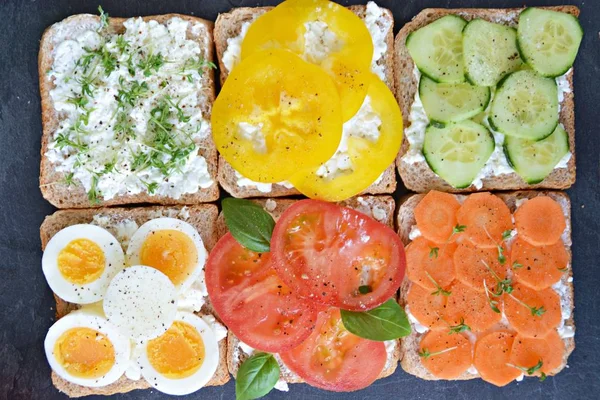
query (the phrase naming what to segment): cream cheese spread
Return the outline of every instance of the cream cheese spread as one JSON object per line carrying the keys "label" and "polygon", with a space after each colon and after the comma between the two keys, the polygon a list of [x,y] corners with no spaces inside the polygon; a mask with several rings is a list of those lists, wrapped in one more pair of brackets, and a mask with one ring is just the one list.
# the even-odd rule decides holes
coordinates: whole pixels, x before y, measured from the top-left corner
{"label": "cream cheese spread", "polygon": [[48,75],[55,87],[49,92],[58,118],[58,125],[49,143],[46,155],[57,171],[65,173],[69,180],[81,182],[91,200],[101,196],[106,200],[122,195],[148,194],[166,196],[177,199],[186,194],[210,187],[214,183],[208,171],[207,161],[198,153],[201,143],[210,133],[210,123],[202,113],[209,101],[203,93],[208,77],[203,75],[206,52],[196,40],[188,39],[188,30],[201,34],[197,25],[190,27],[188,22],[174,16],[164,24],[133,18],[124,22],[125,31],[119,35],[105,32],[100,28],[82,31],[62,32],[63,40],[56,44],[52,55],[55,60]]}

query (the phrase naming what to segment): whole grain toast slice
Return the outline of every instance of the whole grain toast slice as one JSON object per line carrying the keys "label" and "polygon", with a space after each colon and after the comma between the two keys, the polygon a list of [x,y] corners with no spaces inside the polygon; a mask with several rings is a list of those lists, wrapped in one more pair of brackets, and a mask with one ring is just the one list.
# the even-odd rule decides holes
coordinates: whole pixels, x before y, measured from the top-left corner
{"label": "whole grain toast slice", "polygon": [[[378,220],[393,229],[394,225],[395,201],[391,196],[358,196],[337,204],[352,208],[364,213]],[[250,356],[240,349],[240,340],[229,330],[227,339],[228,343],[228,350],[227,361],[230,373],[235,377],[240,365]],[[286,209],[298,200],[289,199],[257,199],[253,201],[261,205],[276,221]],[[399,341],[397,341],[392,353],[388,358],[385,367],[378,378],[383,378],[393,374],[397,367],[400,354],[400,348]],[[280,358],[276,356],[281,372],[281,379],[288,383],[301,383],[304,381],[285,366]],[[218,216],[217,225],[217,232],[220,238],[228,232],[222,213]]]}
{"label": "whole grain toast slice", "polygon": [[[192,194],[184,194],[178,199],[165,196],[151,195],[144,192],[134,195],[121,195],[108,200],[100,199],[98,204],[91,204],[83,186],[75,183],[70,185],[65,182],[65,174],[57,171],[45,155],[50,141],[59,124],[59,116],[54,107],[50,92],[54,87],[54,83],[46,72],[52,69],[54,48],[62,41],[86,30],[95,29],[99,26],[100,17],[89,14],[81,14],[71,16],[47,28],[41,38],[38,62],[38,69],[41,100],[43,133],[41,143],[40,189],[44,198],[58,208],[86,208],[139,203],[178,204],[195,204],[214,201],[220,196],[217,178],[217,151],[209,129],[208,135],[197,144],[201,147],[197,153],[206,159],[210,176],[214,182],[211,186]],[[199,41],[203,58],[207,61],[214,62],[213,41],[213,23],[200,18],[178,14],[166,14],[162,15],[142,17],[144,21],[154,20],[160,23],[165,23],[172,18],[177,17],[190,22],[188,30],[188,39]],[[205,64],[202,76],[202,92],[207,100],[202,106],[202,114],[209,122],[215,95],[214,70]],[[124,29],[123,23],[128,19],[110,17],[108,30],[113,33],[122,33]]]}
{"label": "whole grain toast slice", "polygon": [[[61,210],[46,218],[39,229],[43,251],[51,238],[60,230],[71,225],[94,222],[111,232],[123,246],[127,239],[116,229],[116,225],[124,221],[133,221],[139,226],[152,219],[162,217],[169,217],[181,219],[189,223],[197,229],[208,252],[212,249],[218,240],[217,231],[217,224],[218,208],[214,205],[195,205],[190,207],[182,206],[162,206],[131,208],[112,208],[77,210]],[[142,378],[136,381],[128,379],[125,375],[112,384],[102,387],[94,388],[77,385],[66,381],[52,371],[52,382],[57,389],[71,397],[80,397],[90,395],[109,395],[128,392],[135,389],[146,389],[152,387]],[[213,377],[206,386],[219,386],[228,382],[230,378],[227,367],[227,339],[222,339],[219,343],[219,364]],[[59,319],[70,312],[78,309],[79,305],[67,302],[54,295],[56,302],[56,318]],[[216,316],[211,304],[207,302],[196,315],[211,315]]]}
{"label": "whole grain toast slice", "polygon": [[[232,9],[229,13],[219,14],[215,24],[214,37],[220,73],[221,85],[226,81],[229,71],[223,61],[223,55],[228,47],[228,40],[232,40],[240,34],[242,27],[246,21],[250,23],[274,7],[242,7]],[[254,186],[241,186],[237,183],[238,179],[235,171],[225,159],[219,156],[219,183],[231,195],[239,198],[262,197],[280,197],[300,194],[295,188],[291,188],[278,184],[273,184],[270,192],[262,192]],[[381,7],[383,13],[382,17],[389,26],[386,36],[387,50],[383,57],[377,60],[377,65],[384,65],[385,82],[393,93],[395,88],[393,53],[394,40],[393,35],[393,16],[390,10]],[[365,189],[364,194],[386,194],[393,193],[396,188],[396,181],[395,166],[391,165],[384,172],[381,180]],[[360,18],[365,19],[366,5],[356,5],[347,7]],[[382,30],[387,28],[386,24],[377,22]]]}
{"label": "whole grain toast slice", "polygon": [[[565,93],[560,110],[560,121],[568,134],[570,150],[572,155],[567,168],[554,169],[542,182],[532,185],[528,184],[516,173],[494,176],[483,179],[483,187],[479,190],[472,185],[464,189],[457,189],[451,186],[433,172],[425,161],[414,163],[407,163],[401,159],[409,149],[409,143],[405,135],[396,163],[401,177],[405,185],[409,190],[417,192],[425,192],[429,190],[436,190],[452,192],[469,192],[491,190],[557,189],[566,189],[574,184],[576,175],[574,98],[573,91],[573,68],[566,75],[572,92]],[[396,97],[402,111],[405,129],[410,126],[409,115],[415,94],[418,89],[418,82],[413,74],[414,63],[405,45],[406,39],[409,34],[440,18],[450,14],[458,15],[467,20],[478,18],[511,26],[516,27],[520,13],[525,8],[503,9],[437,9],[433,8],[423,10],[408,23],[402,27],[395,39],[394,61],[396,78]],[[578,16],[580,10],[575,6],[543,7],[544,8],[567,13]]]}
{"label": "whole grain toast slice", "polygon": [[[516,191],[503,193],[494,193],[506,203],[513,214],[516,209],[518,200],[532,199],[537,196],[549,196],[558,202],[563,210],[567,226],[561,238],[571,258],[571,205],[569,197],[563,192],[553,191]],[[413,325],[412,333],[401,340],[401,359],[400,364],[405,371],[420,378],[427,380],[440,380],[423,367],[418,354],[420,338],[425,334],[416,332]],[[421,194],[407,196],[399,207],[397,217],[398,233],[405,246],[410,243],[409,235],[412,227],[416,224],[413,210],[425,195]],[[574,294],[572,266],[567,274],[563,274],[562,283],[566,289],[564,293],[560,293],[561,301],[565,303],[566,307],[570,312],[570,317],[564,322],[565,326],[575,330],[575,324],[573,315],[574,303]],[[574,337],[564,338],[565,350],[561,366],[549,375],[555,375],[567,366],[567,360],[575,347]],[[399,304],[405,308],[407,302],[406,298],[411,282],[405,277],[400,289]],[[465,380],[479,378],[479,374],[472,374],[467,371],[455,380]],[[461,201],[467,196],[456,194],[457,198]]]}

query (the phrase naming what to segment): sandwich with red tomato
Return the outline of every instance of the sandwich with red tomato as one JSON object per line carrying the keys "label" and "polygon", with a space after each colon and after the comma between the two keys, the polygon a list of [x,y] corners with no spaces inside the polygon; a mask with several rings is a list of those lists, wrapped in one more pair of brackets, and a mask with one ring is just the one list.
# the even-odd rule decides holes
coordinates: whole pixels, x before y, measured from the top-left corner
{"label": "sandwich with red tomato", "polygon": [[354,391],[367,387],[377,379],[393,374],[397,366],[400,346],[397,339],[410,333],[409,321],[395,299],[404,275],[405,257],[402,242],[392,229],[395,204],[391,197],[364,196],[339,204],[310,200],[255,200],[227,199],[223,201],[223,212],[218,223],[220,239],[210,255],[206,265],[206,280],[208,293],[215,310],[229,328],[228,345],[228,366],[236,381],[237,398],[256,398],[264,395],[272,389],[289,390],[287,383],[304,382],[312,386],[331,391]]}

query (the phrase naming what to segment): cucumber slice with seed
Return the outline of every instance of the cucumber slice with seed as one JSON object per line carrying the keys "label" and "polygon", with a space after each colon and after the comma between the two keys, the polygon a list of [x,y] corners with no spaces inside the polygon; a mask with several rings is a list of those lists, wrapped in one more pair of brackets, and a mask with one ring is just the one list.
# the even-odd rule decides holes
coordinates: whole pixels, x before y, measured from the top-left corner
{"label": "cucumber slice with seed", "polygon": [[462,45],[462,31],[467,22],[463,19],[454,15],[447,15],[425,26],[410,34],[406,40],[406,46],[415,64],[421,72],[437,82],[458,83],[465,81]]}
{"label": "cucumber slice with seed", "polygon": [[517,46],[517,31],[513,28],[493,23],[480,19],[476,19],[469,22],[463,30],[463,50],[467,79],[475,85],[484,86],[495,86],[505,75],[518,69],[522,63]]}
{"label": "cucumber slice with seed", "polygon": [[504,151],[509,163],[527,184],[536,184],[542,182],[554,169],[559,162],[569,151],[569,140],[568,135],[562,126],[558,125],[553,133],[546,138],[540,141],[532,141],[506,136],[504,143]]}
{"label": "cucumber slice with seed", "polygon": [[576,17],[566,13],[529,7],[520,14],[518,28],[518,45],[522,58],[536,71],[540,74],[547,77],[554,77],[562,75],[570,69],[576,57],[583,35],[583,31]]}
{"label": "cucumber slice with seed", "polygon": [[419,95],[427,115],[430,120],[446,123],[447,122],[456,122],[471,118],[484,110],[487,106],[490,100],[490,89],[486,87],[477,87],[465,82],[456,84],[442,83],[438,83],[422,75],[419,85]]}
{"label": "cucumber slice with seed", "polygon": [[559,122],[557,85],[554,79],[543,77],[530,70],[522,70],[510,74],[500,82],[491,105],[489,121],[493,129],[507,135],[536,141],[551,135]]}
{"label": "cucumber slice with seed", "polygon": [[430,168],[438,175],[455,188],[465,188],[469,186],[483,167],[495,149],[495,142],[493,136],[485,127],[469,120],[456,123],[450,123],[445,125],[431,124],[426,129],[423,147],[423,154]]}

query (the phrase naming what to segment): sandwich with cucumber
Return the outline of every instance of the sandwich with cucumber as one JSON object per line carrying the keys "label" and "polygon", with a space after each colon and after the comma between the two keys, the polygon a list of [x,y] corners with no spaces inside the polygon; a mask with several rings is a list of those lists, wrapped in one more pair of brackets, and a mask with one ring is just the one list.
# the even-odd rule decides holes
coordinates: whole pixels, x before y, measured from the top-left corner
{"label": "sandwich with cucumber", "polygon": [[575,182],[575,131],[573,85],[573,66],[583,34],[577,18],[579,11],[575,6],[552,7],[516,9],[425,9],[401,29],[395,40],[396,96],[403,113],[405,132],[402,147],[397,159],[398,170],[407,188],[419,192],[435,189],[447,191],[508,190],[540,188],[565,189]]}

